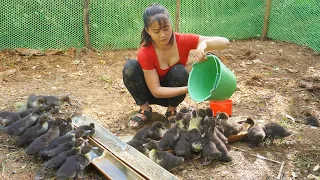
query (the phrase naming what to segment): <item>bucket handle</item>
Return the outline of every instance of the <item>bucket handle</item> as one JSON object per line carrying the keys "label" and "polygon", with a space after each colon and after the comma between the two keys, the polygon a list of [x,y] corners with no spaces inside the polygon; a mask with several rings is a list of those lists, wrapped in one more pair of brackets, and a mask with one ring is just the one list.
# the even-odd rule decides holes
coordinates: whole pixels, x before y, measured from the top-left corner
{"label": "bucket handle", "polygon": [[[214,86],[213,84],[213,88],[214,89],[210,90],[210,94],[214,94],[213,93],[217,88],[218,82],[219,81],[215,79]],[[218,59],[216,58],[214,58],[217,72],[216,75],[216,77],[219,77],[218,66],[218,62],[217,64]]]}

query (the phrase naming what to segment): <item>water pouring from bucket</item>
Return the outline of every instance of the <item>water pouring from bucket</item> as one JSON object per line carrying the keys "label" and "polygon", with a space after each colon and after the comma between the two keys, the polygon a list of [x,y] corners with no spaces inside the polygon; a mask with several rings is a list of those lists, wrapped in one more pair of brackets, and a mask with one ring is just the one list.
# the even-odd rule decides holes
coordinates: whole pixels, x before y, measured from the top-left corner
{"label": "water pouring from bucket", "polygon": [[197,102],[210,101],[223,101],[228,99],[232,96],[235,91],[236,87],[236,78],[233,72],[224,65],[217,56],[211,54],[207,55],[208,60],[203,62],[198,62],[194,63],[191,71],[189,75],[188,84],[188,88],[189,94],[192,99]]}

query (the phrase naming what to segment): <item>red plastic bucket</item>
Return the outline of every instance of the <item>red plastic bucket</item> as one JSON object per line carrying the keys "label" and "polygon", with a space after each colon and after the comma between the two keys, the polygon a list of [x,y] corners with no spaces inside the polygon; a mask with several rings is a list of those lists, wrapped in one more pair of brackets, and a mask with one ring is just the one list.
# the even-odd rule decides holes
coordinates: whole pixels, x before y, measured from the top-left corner
{"label": "red plastic bucket", "polygon": [[232,113],[232,100],[228,99],[227,100],[219,101],[210,101],[210,110],[211,108],[214,113],[214,116],[216,116],[216,113],[219,112],[224,112],[228,114],[230,117]]}

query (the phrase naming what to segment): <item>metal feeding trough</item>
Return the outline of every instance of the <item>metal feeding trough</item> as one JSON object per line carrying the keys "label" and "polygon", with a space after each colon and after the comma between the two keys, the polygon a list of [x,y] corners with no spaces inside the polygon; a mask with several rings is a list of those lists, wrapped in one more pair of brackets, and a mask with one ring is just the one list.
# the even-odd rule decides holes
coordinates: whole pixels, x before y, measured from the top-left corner
{"label": "metal feeding trough", "polygon": [[106,178],[119,180],[134,179],[140,180],[140,179],[163,180],[177,180],[178,178],[151,160],[146,156],[138,151],[137,150],[121,140],[116,136],[99,124],[98,121],[85,116],[77,116],[72,119],[73,124],[77,127],[84,125],[88,125],[91,123],[95,123],[95,133],[92,138],[89,139],[89,143],[98,148],[93,150],[91,154],[92,158],[93,156],[92,165],[96,167]]}

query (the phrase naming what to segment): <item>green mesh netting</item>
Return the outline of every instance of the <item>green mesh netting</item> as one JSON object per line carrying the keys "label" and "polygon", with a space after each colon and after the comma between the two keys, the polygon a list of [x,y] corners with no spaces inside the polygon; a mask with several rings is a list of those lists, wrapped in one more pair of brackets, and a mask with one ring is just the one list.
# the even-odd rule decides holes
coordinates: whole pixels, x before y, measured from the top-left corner
{"label": "green mesh netting", "polygon": [[57,48],[79,47],[83,47],[84,42],[83,33],[83,16],[82,14],[83,10],[81,1],[73,1],[57,0],[53,1],[47,0],[1,0],[0,6],[1,10],[0,15],[0,49],[8,48],[10,49],[20,47],[40,49]]}
{"label": "green mesh netting", "polygon": [[269,25],[268,36],[274,39],[282,41],[287,41],[294,42],[298,44],[307,46],[312,48],[320,52],[320,0],[287,0],[283,2],[279,1],[272,1],[272,6],[271,8]]}
{"label": "green mesh netting", "polygon": [[197,1],[189,0],[181,4],[181,14],[180,29],[182,32],[197,33],[202,35],[206,35],[210,36],[214,35],[226,37],[230,39],[240,39],[256,37],[261,33],[263,25],[264,12],[265,6],[265,2],[263,1],[230,0],[199,0]]}
{"label": "green mesh netting", "polygon": [[[0,49],[10,48],[11,49],[21,47],[39,49],[47,49],[51,48],[64,49],[72,47],[84,47],[83,22],[83,0],[78,1],[72,0],[67,1],[57,0],[1,0],[0,6],[1,10],[0,15]],[[191,33],[195,33],[203,35],[211,35],[224,36],[230,39],[243,39],[256,37],[260,36],[263,26],[263,22],[265,7],[265,0],[252,1],[242,0],[181,0],[180,17],[180,32]],[[139,47],[140,38],[140,34],[143,27],[142,14],[144,9],[156,1],[146,0],[90,0],[90,35],[92,47],[96,49],[105,50],[128,49]],[[320,0],[295,0],[277,1],[273,0],[272,4],[269,22],[268,37],[277,40],[294,42],[298,44],[308,46],[320,52]],[[156,2],[167,7],[171,15],[171,19],[174,26],[176,4],[176,0],[158,0]]]}
{"label": "green mesh netting", "polygon": [[[142,15],[145,8],[154,3],[154,0],[143,0],[139,1],[125,0],[97,0],[93,1],[90,1],[90,34],[92,47],[99,49],[120,49],[135,48],[139,47],[140,35],[144,25],[143,24]],[[176,4],[174,0],[158,0],[157,3],[161,4],[166,7],[170,13],[173,24],[174,24],[175,10],[175,4]]]}

